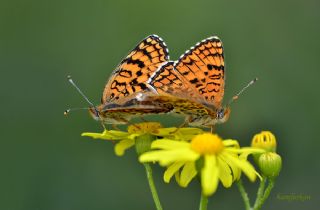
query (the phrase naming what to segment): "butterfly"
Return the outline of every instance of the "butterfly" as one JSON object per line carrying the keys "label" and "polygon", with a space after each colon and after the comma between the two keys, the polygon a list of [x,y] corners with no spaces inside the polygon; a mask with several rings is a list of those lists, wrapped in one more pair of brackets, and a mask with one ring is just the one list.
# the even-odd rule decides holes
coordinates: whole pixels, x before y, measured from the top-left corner
{"label": "butterfly", "polygon": [[147,83],[149,88],[155,94],[148,94],[144,96],[140,96],[138,100],[145,105],[161,107],[173,113],[180,114],[186,116],[186,123],[192,126],[212,127],[218,123],[222,123],[228,120],[230,113],[230,106],[222,107],[222,100],[224,95],[225,75],[225,70],[223,46],[221,41],[218,37],[214,36],[206,39],[198,43],[184,54],[175,62],[169,61],[164,64],[148,79]]}
{"label": "butterfly", "polygon": [[[101,100],[101,104],[97,106],[92,106],[89,111],[93,118],[107,124],[126,124],[133,116],[151,113],[163,113],[170,112],[164,107],[149,105],[148,104],[142,105],[136,104],[137,99],[136,98],[138,93],[149,91],[146,82],[156,70],[169,60],[169,56],[167,47],[164,41],[158,35],[150,35],[142,40],[120,63],[113,72],[104,89]],[[140,104],[144,104],[141,101]]]}
{"label": "butterfly", "polygon": [[255,82],[257,78],[253,80],[237,94],[232,99],[225,107],[222,104],[224,94],[225,78],[225,70],[223,44],[218,37],[213,36],[203,40],[184,53],[177,61],[170,61],[167,47],[163,40],[158,35],[150,35],[140,42],[118,66],[107,83],[104,89],[100,106],[92,106],[89,110],[91,114],[96,120],[100,120],[105,123],[114,124],[127,124],[132,117],[139,115],[173,113],[185,116],[185,123],[192,126],[209,127],[213,128],[215,124],[226,122],[230,115],[230,104],[247,88]]}

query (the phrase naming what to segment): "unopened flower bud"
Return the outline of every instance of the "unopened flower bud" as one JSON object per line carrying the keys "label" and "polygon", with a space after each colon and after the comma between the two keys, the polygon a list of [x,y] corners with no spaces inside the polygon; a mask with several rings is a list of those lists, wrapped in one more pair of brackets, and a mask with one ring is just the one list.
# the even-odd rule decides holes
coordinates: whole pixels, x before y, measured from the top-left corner
{"label": "unopened flower bud", "polygon": [[282,166],[282,161],[281,156],[273,152],[268,152],[260,155],[258,162],[258,165],[263,175],[269,178],[274,178],[278,176],[281,170]]}
{"label": "unopened flower bud", "polygon": [[275,136],[269,131],[263,131],[260,133],[255,135],[252,140],[251,145],[253,147],[264,149],[268,152],[276,152],[276,148],[277,144]]}

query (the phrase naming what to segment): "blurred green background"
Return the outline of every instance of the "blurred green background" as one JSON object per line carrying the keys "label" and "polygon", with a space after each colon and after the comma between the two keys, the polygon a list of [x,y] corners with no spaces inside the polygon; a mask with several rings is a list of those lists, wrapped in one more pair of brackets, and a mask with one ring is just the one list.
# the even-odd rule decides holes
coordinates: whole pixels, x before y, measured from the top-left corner
{"label": "blurred green background", "polygon": [[[260,80],[233,104],[231,118],[227,123],[216,127],[222,137],[238,139],[243,145],[248,145],[253,135],[262,130],[271,130],[276,134],[279,146],[278,151],[283,157],[283,169],[275,188],[263,209],[314,209],[319,198],[319,165],[317,156],[319,152],[319,89],[320,67],[319,63],[320,41],[320,2],[316,0],[294,1],[220,0],[150,1],[60,0],[0,0],[0,8],[1,134],[0,157],[1,162],[0,177],[0,210],[55,210],[154,209],[143,167],[138,162],[134,152],[130,151],[120,158],[114,155],[113,146],[110,142],[89,139],[79,136],[83,131],[101,131],[101,126],[84,111],[74,112],[67,118],[62,114],[66,108],[88,106],[85,102],[67,81],[66,76],[70,74],[90,99],[98,104],[106,79],[121,60],[140,40],[150,34],[157,34],[165,40],[170,50],[171,59],[176,59],[186,50],[199,41],[211,35],[218,35],[224,43],[227,68],[226,101],[256,76]],[[199,200],[199,184],[195,181],[186,189],[179,188],[175,182],[164,184],[162,180],[162,169],[156,166],[155,177],[164,209],[197,209]],[[210,198],[209,209],[245,209],[236,186],[226,190],[220,185],[218,192]],[[289,201],[276,199],[279,194],[300,194],[310,196],[308,201]],[[245,181],[250,195],[254,195],[257,185]],[[166,115],[165,119],[177,119]],[[177,125],[174,121],[166,126]]]}

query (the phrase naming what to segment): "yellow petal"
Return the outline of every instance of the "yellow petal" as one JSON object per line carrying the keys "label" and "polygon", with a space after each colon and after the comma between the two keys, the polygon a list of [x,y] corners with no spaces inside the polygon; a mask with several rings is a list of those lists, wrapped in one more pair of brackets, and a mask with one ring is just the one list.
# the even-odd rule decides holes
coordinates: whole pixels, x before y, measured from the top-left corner
{"label": "yellow petal", "polygon": [[232,162],[244,172],[248,178],[252,181],[254,181],[256,178],[257,173],[252,165],[247,161],[234,156],[227,153],[224,153],[223,156],[231,162]]}
{"label": "yellow petal", "polygon": [[183,136],[192,135],[196,135],[204,132],[201,129],[197,128],[180,128],[172,127],[170,128],[164,128],[158,129],[158,133],[156,133],[156,135],[161,136],[177,136],[181,135]]}
{"label": "yellow petal", "polygon": [[180,180],[179,185],[182,187],[187,187],[190,182],[197,174],[197,172],[195,166],[195,162],[193,161],[191,162],[187,162],[184,166],[181,172],[180,176]]}
{"label": "yellow petal", "polygon": [[85,132],[80,135],[83,136],[88,136],[96,139],[97,138],[107,140],[122,140],[128,137],[129,134],[126,132],[111,130],[106,130],[102,133],[95,133]]}
{"label": "yellow petal", "polygon": [[160,139],[162,140],[157,140],[152,143],[151,148],[154,149],[159,149],[170,150],[180,148],[189,148],[190,146],[190,144],[186,142],[170,140],[164,139]]}
{"label": "yellow petal", "polygon": [[171,127],[169,128],[161,128],[156,131],[158,132],[153,134],[156,134],[158,136],[170,136],[174,135],[174,130],[175,132],[177,128],[175,127]]}
{"label": "yellow petal", "polygon": [[102,133],[105,134],[109,134],[115,136],[121,137],[129,135],[129,133],[127,132],[125,132],[117,130],[106,130]]}
{"label": "yellow petal", "polygon": [[172,176],[186,163],[184,162],[176,162],[172,164],[167,168],[167,169],[164,174],[164,182],[169,183],[171,178],[172,178]]}
{"label": "yellow petal", "polygon": [[126,138],[133,140],[135,140],[137,136],[139,136],[141,135],[136,133],[134,134],[127,135],[129,136]]}
{"label": "yellow petal", "polygon": [[213,155],[205,155],[204,158],[204,166],[201,171],[201,180],[202,190],[204,194],[204,195],[208,196],[213,194],[216,190],[218,186],[218,184],[219,170],[216,164],[216,157]]}
{"label": "yellow petal", "polygon": [[249,155],[252,153],[248,152],[243,152],[245,153],[242,153],[239,155],[239,159],[243,160],[247,160]]}
{"label": "yellow petal", "polygon": [[91,137],[96,139],[98,138],[100,139],[111,140],[112,137],[109,138],[105,137],[106,136],[102,133],[95,133],[85,132],[80,135],[82,136],[86,136]]}
{"label": "yellow petal", "polygon": [[226,140],[223,140],[223,143],[225,147],[234,147],[239,148],[239,144],[238,141],[230,139]]}
{"label": "yellow petal", "polygon": [[241,153],[250,153],[248,154],[257,153],[264,153],[265,151],[266,150],[256,148],[248,147],[244,147],[240,149],[234,148],[227,148],[225,149],[229,152],[240,154]]}
{"label": "yellow petal", "polygon": [[165,150],[153,151],[142,154],[139,158],[140,163],[141,162],[148,162],[159,161],[162,166],[165,166],[178,161],[193,161],[199,158],[199,154],[196,153],[189,149],[183,148],[180,149],[172,150]]}
{"label": "yellow petal", "polygon": [[258,153],[265,153],[266,151],[266,150],[258,148],[248,147],[242,147],[241,150],[243,152]]}
{"label": "yellow petal", "polygon": [[204,133],[204,131],[198,128],[179,128],[179,129],[176,133],[176,138],[180,140],[188,141],[190,140],[196,135]]}
{"label": "yellow petal", "polygon": [[223,185],[223,186],[227,188],[231,186],[233,181],[233,178],[231,170],[229,166],[225,161],[218,157],[217,160],[217,164],[219,168],[219,178]]}
{"label": "yellow petal", "polygon": [[116,155],[121,156],[124,154],[125,150],[126,150],[131,147],[135,144],[135,141],[130,139],[125,139],[127,140],[123,140],[116,144],[114,150],[115,148],[115,151]]}
{"label": "yellow petal", "polygon": [[175,174],[175,179],[178,184],[180,183],[180,173],[178,170]]}
{"label": "yellow petal", "polygon": [[186,127],[184,128],[179,128],[178,132],[179,132],[184,135],[197,135],[204,132],[202,129],[191,127]]}
{"label": "yellow petal", "polygon": [[[234,163],[224,156],[224,153],[226,152],[222,152],[219,156],[219,160],[220,159],[225,162],[226,162],[226,163],[230,168],[230,169],[232,172],[233,177],[233,181],[238,180],[240,179],[241,173],[241,169]],[[230,154],[232,155],[237,158],[238,158],[238,155],[236,154]]]}

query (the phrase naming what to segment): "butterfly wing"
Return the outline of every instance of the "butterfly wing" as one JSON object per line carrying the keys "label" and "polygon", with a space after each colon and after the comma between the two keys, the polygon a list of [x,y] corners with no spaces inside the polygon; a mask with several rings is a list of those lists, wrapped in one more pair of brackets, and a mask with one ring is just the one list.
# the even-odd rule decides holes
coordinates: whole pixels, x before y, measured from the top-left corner
{"label": "butterfly wing", "polygon": [[168,50],[164,42],[161,38],[156,35],[150,35],[140,42],[129,54],[118,66],[113,73],[112,76],[107,83],[104,89],[102,98],[101,100],[102,104],[112,103],[122,103],[127,99],[125,98],[129,96],[147,89],[146,82],[153,72],[161,66],[165,62],[169,59]]}
{"label": "butterfly wing", "polygon": [[210,37],[198,43],[184,54],[180,58],[175,64],[174,68],[184,80],[188,81],[188,86],[193,89],[196,93],[202,97],[202,103],[206,103],[208,105],[212,105],[216,108],[220,108],[224,94],[225,75],[224,68],[224,59],[222,42],[218,37],[214,36],[215,37]]}
{"label": "butterfly wing", "polygon": [[175,62],[171,61],[169,61],[161,66],[149,79],[147,82],[148,86],[152,91],[158,95],[166,95],[174,97],[183,98],[187,98],[191,100],[197,101],[202,100],[202,96],[198,95],[193,89],[193,88],[188,85],[188,81],[184,81],[186,80],[174,69],[174,66]]}
{"label": "butterfly wing", "polygon": [[153,91],[161,95],[171,95],[175,97],[184,98],[203,104],[219,108],[221,105],[224,92],[224,81],[225,77],[224,72],[224,59],[222,43],[218,37],[211,37],[204,40],[197,44],[180,57],[180,59],[176,62],[168,62],[160,67],[151,77],[148,81],[148,83]]}

